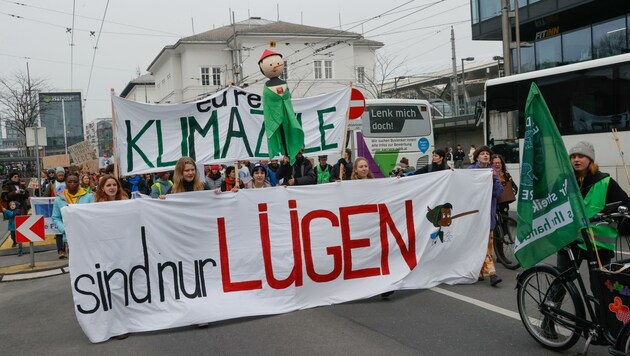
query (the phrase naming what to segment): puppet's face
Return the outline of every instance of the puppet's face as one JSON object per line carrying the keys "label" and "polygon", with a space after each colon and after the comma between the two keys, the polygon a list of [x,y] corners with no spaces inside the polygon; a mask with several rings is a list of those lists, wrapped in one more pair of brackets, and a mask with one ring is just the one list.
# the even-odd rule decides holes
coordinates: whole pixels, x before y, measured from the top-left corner
{"label": "puppet's face", "polygon": [[284,64],[283,58],[279,55],[272,55],[263,59],[260,63],[260,68],[264,75],[269,79],[279,77],[283,74]]}

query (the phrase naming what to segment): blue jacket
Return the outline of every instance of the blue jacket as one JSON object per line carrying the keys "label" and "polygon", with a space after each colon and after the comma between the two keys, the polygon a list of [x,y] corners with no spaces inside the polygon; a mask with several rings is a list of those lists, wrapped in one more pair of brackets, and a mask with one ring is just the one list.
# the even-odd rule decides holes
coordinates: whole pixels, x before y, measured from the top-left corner
{"label": "blue jacket", "polygon": [[[63,236],[63,241],[66,242],[67,240],[65,232],[65,227],[62,219],[61,210],[64,207],[68,205],[65,194],[60,194],[56,196],[53,204],[53,208],[52,219],[57,229]],[[77,204],[93,203],[94,199],[92,194],[86,192],[83,196],[78,197]]]}
{"label": "blue jacket", "polygon": [[15,223],[15,216],[20,215],[19,209],[16,208],[15,210],[6,209],[4,212],[4,216],[5,218],[8,222],[8,231],[14,231],[16,230]]}
{"label": "blue jacket", "polygon": [[[500,181],[500,177],[498,171],[494,167],[490,166],[485,168],[491,168],[494,170],[493,183],[493,187],[491,201],[491,208],[490,212],[491,218],[491,222],[490,231],[494,230],[496,223],[496,212],[497,198],[503,194],[503,187]],[[469,169],[479,169],[483,168],[478,161],[473,164],[469,166]]]}

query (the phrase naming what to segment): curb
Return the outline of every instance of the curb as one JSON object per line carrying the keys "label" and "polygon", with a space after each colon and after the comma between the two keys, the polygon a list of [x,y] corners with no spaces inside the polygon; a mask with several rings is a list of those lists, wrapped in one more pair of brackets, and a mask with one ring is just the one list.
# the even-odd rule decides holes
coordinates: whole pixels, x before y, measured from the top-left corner
{"label": "curb", "polygon": [[0,274],[0,283],[37,279],[57,275],[69,273],[69,269],[68,265],[63,267],[57,267],[50,269],[41,270],[30,272],[22,272],[10,274]]}

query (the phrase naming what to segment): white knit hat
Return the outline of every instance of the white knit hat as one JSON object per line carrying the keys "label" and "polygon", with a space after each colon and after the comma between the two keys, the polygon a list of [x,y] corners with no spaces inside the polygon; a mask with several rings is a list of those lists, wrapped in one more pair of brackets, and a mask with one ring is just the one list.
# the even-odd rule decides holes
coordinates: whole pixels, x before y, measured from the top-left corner
{"label": "white knit hat", "polygon": [[589,142],[584,141],[580,141],[573,147],[569,150],[569,155],[578,154],[580,154],[589,157],[591,161],[595,162],[595,153],[593,145]]}

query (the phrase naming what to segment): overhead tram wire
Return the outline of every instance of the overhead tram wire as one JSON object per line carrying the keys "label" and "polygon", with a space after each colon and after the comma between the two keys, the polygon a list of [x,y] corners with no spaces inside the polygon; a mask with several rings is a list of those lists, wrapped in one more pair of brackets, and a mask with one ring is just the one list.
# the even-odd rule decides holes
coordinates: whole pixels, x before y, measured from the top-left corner
{"label": "overhead tram wire", "polygon": [[[441,0],[430,4],[422,8],[416,10],[410,13],[397,18],[377,27],[372,29],[365,32],[363,33],[367,33],[382,27],[386,26],[399,20],[407,17],[417,13],[433,6],[445,0]],[[290,64],[293,65],[302,61],[308,58],[310,58],[310,55],[309,55],[295,61]],[[343,43],[347,42],[346,40],[345,42],[341,42]],[[324,40],[320,41],[321,42]]]}
{"label": "overhead tram wire", "polygon": [[[131,28],[141,29],[173,36],[180,37],[184,37],[184,35],[145,27],[132,25],[113,21],[106,21],[106,23],[119,25]],[[66,12],[27,4],[12,1],[8,0],[0,0],[0,1],[20,6],[28,8],[32,8],[40,10],[52,12],[67,15],[73,15],[70,13]],[[92,17],[79,15],[74,15],[79,18],[83,18],[97,21],[101,21],[101,19]]]}
{"label": "overhead tram wire", "polygon": [[[386,15],[391,12],[396,10],[416,0],[410,0],[395,7],[375,16],[373,16],[361,22],[360,23],[345,30],[338,31],[337,33],[331,36],[326,37],[319,41],[312,44],[315,45],[327,40],[338,36],[345,33],[354,28],[362,25],[370,21],[372,21]],[[298,49],[293,52],[282,57],[284,58],[289,58],[294,55],[310,47]],[[256,76],[261,76],[261,73],[259,71],[246,75],[242,80],[246,79],[251,77],[256,78]],[[253,81],[256,83],[264,78],[260,78]],[[323,31],[332,29],[334,28],[327,29],[322,29],[322,34]],[[439,0],[438,2],[445,1],[443,0]]]}
{"label": "overhead tram wire", "polygon": [[[325,41],[336,37],[364,24],[369,22],[380,18],[391,13],[396,10],[416,0],[411,0],[404,3],[375,16],[373,16],[365,20],[361,21],[356,25],[340,31],[337,34],[326,37],[319,41],[312,44],[311,45],[319,44]],[[254,83],[264,79],[263,77],[257,78],[262,75],[258,72],[254,72],[244,77],[243,80],[248,78],[255,79]],[[441,0],[434,2],[427,5],[422,5],[420,10],[415,10],[412,14],[444,1],[446,0]],[[289,58],[311,47],[307,47],[296,50],[292,53],[282,57]],[[292,65],[310,57],[310,54],[289,64]],[[407,17],[405,16],[400,18]],[[399,11],[402,12],[403,10]]]}
{"label": "overhead tram wire", "polygon": [[83,109],[85,109],[85,104],[87,100],[89,92],[94,66],[95,59],[102,32],[101,32],[104,24],[106,15],[107,13],[109,2],[111,0],[107,0],[106,6],[104,11],[102,20],[100,26],[98,35],[94,49],[92,58],[92,62],[90,68],[89,76],[87,86],[86,88],[84,101],[82,104]]}
{"label": "overhead tram wire", "polygon": [[[175,37],[179,38],[182,36],[175,34],[163,34],[137,33],[124,32],[108,31],[104,31],[103,34],[109,34],[129,36],[138,36],[159,37],[168,38]],[[0,11],[0,14],[17,19],[46,25],[59,28],[66,30],[67,26],[51,23],[22,16],[4,12]],[[79,28],[75,28],[73,32],[82,32],[89,33],[93,30]]]}

